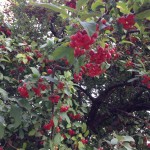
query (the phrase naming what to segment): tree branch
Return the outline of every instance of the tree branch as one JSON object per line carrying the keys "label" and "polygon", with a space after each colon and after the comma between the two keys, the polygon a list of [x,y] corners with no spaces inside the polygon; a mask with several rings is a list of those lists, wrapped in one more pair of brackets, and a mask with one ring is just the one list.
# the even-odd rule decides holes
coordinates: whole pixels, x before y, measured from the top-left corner
{"label": "tree branch", "polygon": [[59,30],[55,28],[55,27],[54,23],[57,17],[57,14],[55,14],[51,20],[50,25],[50,29],[53,35],[58,38],[63,38],[63,34],[65,27],[64,26],[59,29]]}
{"label": "tree branch", "polygon": [[111,5],[110,8],[97,20],[97,23],[99,23],[103,17],[104,17],[109,14],[113,7]]}
{"label": "tree branch", "polygon": [[[150,103],[138,103],[138,105],[136,100],[135,102],[132,100],[128,100],[126,105],[119,104],[119,106],[117,103],[117,107],[113,107],[113,104],[109,103],[111,104],[108,103],[108,99],[113,92],[115,90],[119,88],[119,87],[128,86],[133,86],[134,88],[136,87],[148,90],[150,90],[150,89],[146,89],[148,88],[142,85],[138,85],[140,84],[136,81],[132,82],[123,81],[125,82],[118,83],[109,87],[104,91],[96,98],[92,102],[91,110],[90,111],[88,115],[88,119],[87,122],[88,126],[95,130],[94,128],[98,128],[96,127],[97,126],[93,127],[95,122],[95,124],[101,123],[98,120],[98,118],[101,118],[101,114],[99,117],[98,111],[101,107],[103,103],[103,108],[105,104],[105,108],[106,107],[108,106],[109,107],[104,109],[108,110],[108,112],[112,113],[117,111],[118,109],[126,112],[130,112],[146,110],[150,110]],[[140,91],[141,96],[143,92]],[[100,119],[100,121],[104,121],[102,120]],[[108,118],[110,117],[109,115]],[[132,103],[133,102],[135,103]]]}
{"label": "tree branch", "polygon": [[91,96],[91,95],[88,91],[77,85],[74,86],[77,88],[89,97],[92,102],[93,100],[94,102],[95,98]]}

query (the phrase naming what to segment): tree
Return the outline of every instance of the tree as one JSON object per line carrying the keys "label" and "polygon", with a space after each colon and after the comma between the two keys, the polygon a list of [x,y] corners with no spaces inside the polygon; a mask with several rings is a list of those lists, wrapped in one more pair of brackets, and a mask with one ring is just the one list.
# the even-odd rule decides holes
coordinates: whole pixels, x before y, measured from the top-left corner
{"label": "tree", "polygon": [[150,73],[149,69],[150,49],[149,34],[150,14],[150,5],[148,0],[82,0],[60,1],[53,0],[49,2],[41,1],[39,3],[35,1],[15,0],[10,2],[10,7],[6,9],[2,17],[0,27],[0,94],[0,137],[1,149],[12,150],[10,149],[59,150],[104,150],[117,149],[115,150],[149,149],[150,123],[149,119],[150,101]]}

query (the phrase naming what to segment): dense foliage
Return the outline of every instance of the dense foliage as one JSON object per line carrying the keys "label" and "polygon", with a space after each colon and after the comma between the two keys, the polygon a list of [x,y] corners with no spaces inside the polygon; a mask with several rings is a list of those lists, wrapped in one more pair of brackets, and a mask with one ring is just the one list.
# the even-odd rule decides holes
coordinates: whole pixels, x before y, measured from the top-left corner
{"label": "dense foliage", "polygon": [[150,147],[150,115],[148,110],[150,110],[150,5],[149,0],[62,0],[40,1],[13,0],[9,0],[9,4],[1,15],[0,26],[0,150],[50,150],[137,150],[148,150]]}

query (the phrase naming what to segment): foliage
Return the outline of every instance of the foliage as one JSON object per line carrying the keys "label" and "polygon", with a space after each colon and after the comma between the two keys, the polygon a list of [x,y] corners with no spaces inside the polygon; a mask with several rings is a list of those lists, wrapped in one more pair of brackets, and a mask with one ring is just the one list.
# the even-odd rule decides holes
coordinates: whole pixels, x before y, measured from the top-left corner
{"label": "foliage", "polygon": [[[0,23],[0,127],[0,149],[12,150],[10,149],[30,150],[28,149],[53,150],[134,150],[138,149],[148,150],[150,146],[148,142],[150,138],[150,116],[148,110],[150,110],[150,41],[150,30],[149,26],[150,22],[150,7],[149,0],[82,0],[60,1],[53,0],[52,2],[42,1],[39,3],[35,1],[16,0],[12,0],[9,7],[6,8]],[[9,21],[6,16],[12,17]]]}

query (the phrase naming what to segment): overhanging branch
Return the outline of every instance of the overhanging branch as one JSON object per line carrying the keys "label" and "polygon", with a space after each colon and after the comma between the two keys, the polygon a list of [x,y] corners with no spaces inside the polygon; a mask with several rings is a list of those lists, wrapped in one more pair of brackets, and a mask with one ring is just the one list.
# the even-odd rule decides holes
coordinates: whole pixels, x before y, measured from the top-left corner
{"label": "overhanging branch", "polygon": [[75,85],[75,87],[79,89],[81,91],[87,96],[89,97],[92,102],[93,100],[94,102],[95,98],[91,96],[91,95],[87,90],[82,88],[81,86]]}

